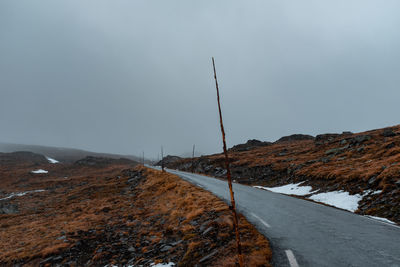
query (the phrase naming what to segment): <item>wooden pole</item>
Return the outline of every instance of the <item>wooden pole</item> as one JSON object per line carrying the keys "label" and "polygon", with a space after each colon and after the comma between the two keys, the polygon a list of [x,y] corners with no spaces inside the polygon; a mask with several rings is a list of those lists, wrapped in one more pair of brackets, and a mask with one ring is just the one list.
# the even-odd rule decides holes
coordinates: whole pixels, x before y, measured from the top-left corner
{"label": "wooden pole", "polygon": [[194,159],[195,147],[195,143],[193,146],[192,157],[191,168],[191,172],[194,173]]}
{"label": "wooden pole", "polygon": [[216,82],[217,98],[219,115],[221,131],[222,135],[223,147],[225,158],[225,162],[227,173],[227,177],[230,194],[231,202],[231,207],[234,219],[234,224],[236,239],[238,258],[240,267],[244,267],[244,261],[242,251],[239,231],[238,218],[236,210],[236,206],[235,202],[230,169],[229,164],[229,159],[226,144],[225,136],[225,132],[223,124],[222,114],[221,110],[219,90],[216,71],[214,57],[212,57],[212,61],[214,74],[215,84]]}
{"label": "wooden pole", "polygon": [[163,159],[164,161],[163,154],[163,146],[161,146],[161,164],[162,172],[166,171],[164,169],[164,163]]}

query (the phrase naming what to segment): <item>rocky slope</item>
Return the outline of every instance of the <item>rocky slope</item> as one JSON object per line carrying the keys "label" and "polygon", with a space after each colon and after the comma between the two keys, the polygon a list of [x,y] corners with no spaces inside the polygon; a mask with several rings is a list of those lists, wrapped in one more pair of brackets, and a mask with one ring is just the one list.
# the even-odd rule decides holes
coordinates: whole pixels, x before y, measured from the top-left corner
{"label": "rocky slope", "polygon": [[[325,192],[342,190],[355,194],[361,194],[365,197],[360,201],[357,213],[385,217],[400,224],[400,126],[395,126],[354,134],[346,131],[341,134],[322,134],[315,137],[300,135],[295,135],[282,138],[276,142],[258,147],[242,145],[240,150],[231,149],[230,154],[232,173],[235,180],[241,183],[252,185],[277,186],[292,183],[304,182],[303,185],[309,185],[320,192]],[[194,168],[196,172],[214,176],[224,178],[226,173],[222,154],[209,155],[194,159]],[[191,159],[184,159],[167,165],[168,167],[187,171],[191,171]]]}
{"label": "rocky slope", "polygon": [[[231,213],[227,205],[206,191],[195,187],[173,175],[137,166],[133,161],[88,157],[71,164],[52,164],[48,162],[33,162],[39,156],[31,153],[32,157],[18,162],[14,165],[0,163],[0,257],[0,266],[108,266],[112,265],[125,266],[149,266],[153,263],[164,263],[173,262],[179,266],[235,266],[235,246]],[[248,266],[268,266],[271,255],[267,241],[244,217],[240,217],[241,234],[245,253],[245,258]],[[30,171],[39,168],[49,172],[36,174]]]}

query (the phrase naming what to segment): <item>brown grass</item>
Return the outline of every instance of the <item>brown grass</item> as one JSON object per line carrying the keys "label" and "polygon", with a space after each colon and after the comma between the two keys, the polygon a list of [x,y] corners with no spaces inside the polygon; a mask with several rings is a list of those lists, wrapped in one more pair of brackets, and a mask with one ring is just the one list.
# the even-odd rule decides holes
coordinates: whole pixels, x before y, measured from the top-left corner
{"label": "brown grass", "polygon": [[[177,176],[170,174],[148,169],[145,172],[152,178],[147,180],[142,187],[143,192],[140,197],[144,199],[153,198],[152,203],[156,203],[153,214],[170,213],[169,220],[169,225],[174,225],[179,218],[185,218],[182,225],[179,228],[187,240],[193,240],[189,245],[183,261],[184,262],[189,258],[196,258],[196,247],[205,247],[205,240],[199,240],[196,228],[188,224],[189,222],[213,212],[220,213],[219,218],[214,222],[218,224],[218,229],[226,229],[226,232],[220,232],[221,238],[230,238],[230,242],[222,248],[215,262],[215,266],[235,266],[236,250],[236,246],[234,241],[233,220],[229,207],[223,202],[210,193],[200,188],[197,188],[185,181],[180,180]],[[242,215],[240,218],[240,226],[243,243],[243,249],[245,253],[245,260],[246,266],[269,266],[269,262],[271,258],[271,252],[267,241]],[[174,187],[167,186],[174,183]]]}
{"label": "brown grass", "polygon": [[[166,233],[185,240],[174,253],[182,253],[182,257],[190,266],[204,256],[202,248],[218,248],[218,253],[212,261],[218,266],[234,266],[235,250],[234,236],[232,232],[232,219],[227,205],[208,192],[195,187],[173,175],[143,168],[147,178],[134,190],[135,194],[131,196],[127,186],[128,176],[124,176],[120,171],[130,167],[126,165],[115,165],[97,168],[59,164],[40,168],[51,170],[48,175],[34,176],[29,174],[32,166],[20,166],[14,171],[0,168],[1,180],[5,185],[4,189],[8,193],[39,189],[46,189],[46,191],[12,199],[10,202],[19,205],[20,213],[11,215],[0,215],[0,265],[13,265],[12,263],[20,262],[30,265],[39,265],[40,261],[52,255],[57,255],[70,248],[80,238],[77,233],[95,229],[100,231],[106,227],[116,226],[120,235],[129,236],[132,228],[135,232],[136,247],[142,247],[142,252],[151,250],[150,245],[156,244],[165,238]],[[247,266],[269,266],[271,254],[267,240],[260,234],[245,219],[241,217],[242,237],[249,245],[245,247]],[[199,229],[200,225],[209,220],[218,231],[215,237],[203,237]],[[90,258],[99,262],[107,253],[94,251]],[[25,179],[21,188],[21,183],[15,183],[15,175]],[[149,246],[145,246],[140,242],[143,238],[149,241]],[[68,241],[63,240],[63,236],[68,236]],[[158,258],[154,258],[154,262],[162,261]],[[115,259],[110,262],[118,263]],[[251,247],[250,244],[259,244]]]}

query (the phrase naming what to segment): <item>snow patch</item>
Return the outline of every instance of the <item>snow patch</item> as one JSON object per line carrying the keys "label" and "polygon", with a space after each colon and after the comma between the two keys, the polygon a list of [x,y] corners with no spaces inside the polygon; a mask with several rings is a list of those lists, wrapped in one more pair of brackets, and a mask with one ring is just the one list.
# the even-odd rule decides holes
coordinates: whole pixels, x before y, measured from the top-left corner
{"label": "snow patch", "polygon": [[351,195],[347,192],[343,191],[330,191],[332,192],[321,193],[313,195],[309,198],[309,199],[320,202],[343,209],[353,212],[357,210],[358,208],[358,203],[362,200],[363,196],[359,194]]}
{"label": "snow patch", "polygon": [[53,164],[59,163],[60,162],[52,158],[48,157],[46,157],[49,162]]}
{"label": "snow patch", "polygon": [[[349,192],[343,191],[334,191],[322,193],[316,193],[320,190],[311,191],[313,187],[309,186],[299,186],[305,181],[295,184],[288,184],[283,186],[273,187],[253,186],[256,188],[262,189],[274,192],[279,193],[290,195],[299,195],[297,196],[311,195],[309,199],[349,211],[354,212],[358,209],[359,203],[365,196],[370,195],[376,195],[382,193],[382,190],[366,190],[361,194],[350,195]],[[374,216],[366,215],[367,217],[382,221],[387,223],[396,225],[396,223],[385,218],[378,217]]]}
{"label": "snow patch", "polygon": [[383,191],[382,190],[372,191],[374,190],[364,190],[363,192],[363,196],[370,195],[368,194],[373,195],[379,194]]}
{"label": "snow patch", "polygon": [[42,169],[38,169],[40,170],[31,171],[31,173],[37,174],[41,174],[48,173],[48,171]]}
{"label": "snow patch", "polygon": [[44,192],[46,190],[41,190],[41,189],[39,190],[35,190],[23,192],[16,193],[12,193],[8,196],[4,198],[1,198],[0,200],[5,200],[10,199],[14,197],[24,196],[24,195],[32,193],[40,192]]}
{"label": "snow patch", "polygon": [[377,220],[387,223],[391,224],[396,225],[396,223],[385,218],[374,216],[368,215],[364,215],[367,217]]}
{"label": "snow patch", "polygon": [[305,182],[299,182],[301,183],[293,184],[288,184],[283,186],[275,187],[270,187],[256,186],[253,187],[257,188],[267,190],[277,193],[281,193],[291,195],[295,195],[302,196],[307,195],[312,193],[312,187],[310,186],[301,186],[299,185]]}
{"label": "snow patch", "polygon": [[373,195],[379,194],[383,191],[382,190],[378,190],[371,193]]}

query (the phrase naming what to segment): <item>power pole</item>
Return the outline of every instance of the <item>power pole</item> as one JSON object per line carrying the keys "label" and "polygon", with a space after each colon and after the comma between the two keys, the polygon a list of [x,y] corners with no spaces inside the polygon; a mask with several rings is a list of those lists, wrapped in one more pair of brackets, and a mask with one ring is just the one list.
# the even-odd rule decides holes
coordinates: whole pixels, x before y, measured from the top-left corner
{"label": "power pole", "polygon": [[195,147],[195,143],[193,146],[192,157],[191,168],[191,172],[194,173],[194,161]]}
{"label": "power pole", "polygon": [[223,123],[222,116],[220,101],[219,90],[216,71],[214,57],[212,57],[212,61],[214,74],[215,84],[216,82],[217,97],[219,116],[223,145],[223,149],[225,156],[225,161],[227,172],[227,177],[230,194],[232,211],[234,219],[234,223],[236,239],[238,258],[240,267],[244,267],[244,262],[241,245],[240,237],[239,233],[238,218],[236,210],[236,206],[235,202],[233,189],[232,185],[232,181],[230,169],[229,164],[229,159],[226,145],[225,134]]}
{"label": "power pole", "polygon": [[142,151],[142,161],[143,167],[145,164],[144,155],[144,151]]}
{"label": "power pole", "polygon": [[163,146],[161,146],[161,164],[162,172],[166,171],[164,169],[164,165],[163,150]]}

